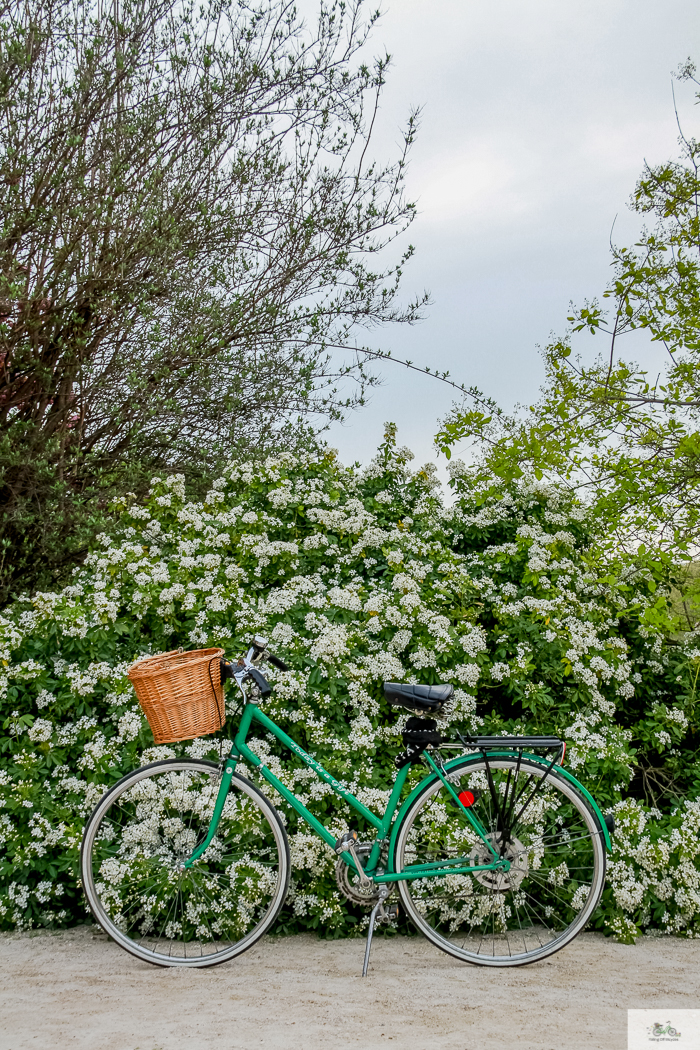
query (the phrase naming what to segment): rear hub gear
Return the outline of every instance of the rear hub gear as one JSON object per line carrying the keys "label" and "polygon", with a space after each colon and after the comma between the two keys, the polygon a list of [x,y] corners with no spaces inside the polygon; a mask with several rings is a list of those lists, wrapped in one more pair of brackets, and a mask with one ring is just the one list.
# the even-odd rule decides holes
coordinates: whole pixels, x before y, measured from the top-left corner
{"label": "rear hub gear", "polygon": [[[517,889],[527,874],[529,869],[527,851],[520,841],[511,837],[505,849],[501,848],[502,834],[496,832],[487,835],[487,839],[501,858],[507,859],[510,863],[509,871],[488,870],[473,872],[473,877],[480,883],[492,892],[503,893]],[[494,857],[485,843],[480,841],[474,849],[469,859],[470,865],[486,865],[494,862]]]}

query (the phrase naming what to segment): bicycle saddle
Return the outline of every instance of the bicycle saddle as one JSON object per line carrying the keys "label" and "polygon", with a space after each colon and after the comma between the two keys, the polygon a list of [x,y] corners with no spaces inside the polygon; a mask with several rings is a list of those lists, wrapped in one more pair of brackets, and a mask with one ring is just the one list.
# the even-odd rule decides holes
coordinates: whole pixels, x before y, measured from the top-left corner
{"label": "bicycle saddle", "polygon": [[428,715],[439,714],[448,702],[452,699],[454,691],[453,686],[449,684],[441,684],[429,686],[423,685],[415,685],[386,682],[383,685],[385,697],[390,705],[402,707],[420,714]]}

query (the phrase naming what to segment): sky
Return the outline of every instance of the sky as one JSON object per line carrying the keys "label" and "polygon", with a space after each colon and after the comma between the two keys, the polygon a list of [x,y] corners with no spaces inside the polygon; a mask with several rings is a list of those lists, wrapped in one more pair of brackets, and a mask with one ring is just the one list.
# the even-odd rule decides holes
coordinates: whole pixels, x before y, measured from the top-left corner
{"label": "sky", "polygon": [[[422,106],[422,122],[407,177],[407,195],[417,203],[418,215],[403,243],[413,243],[417,253],[405,271],[404,292],[407,299],[426,288],[433,298],[425,320],[414,328],[393,325],[372,336],[372,344],[420,364],[449,371],[457,381],[478,386],[506,409],[535,400],[544,375],[537,347],[566,331],[568,305],[601,294],[609,277],[611,229],[618,244],[633,243],[641,222],[626,206],[645,161],[654,164],[679,156],[672,84],[684,133],[700,138],[700,117],[691,84],[674,82],[671,73],[690,56],[700,65],[700,4],[695,0],[602,0],[384,0],[384,16],[372,35],[375,53],[385,48],[393,58],[375,136],[375,153],[382,158],[398,148],[399,132],[411,106]],[[447,386],[392,364],[381,364],[382,386],[372,392],[370,404],[330,430],[328,438],[345,462],[370,460],[389,419],[398,425],[400,443],[410,445],[420,462],[437,461],[431,438],[456,396]]]}

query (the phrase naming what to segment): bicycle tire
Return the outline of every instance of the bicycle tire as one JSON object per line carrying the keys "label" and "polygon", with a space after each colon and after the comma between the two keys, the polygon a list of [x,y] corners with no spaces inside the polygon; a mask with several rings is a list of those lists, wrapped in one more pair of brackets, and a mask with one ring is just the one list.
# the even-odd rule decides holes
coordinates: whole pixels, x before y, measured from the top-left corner
{"label": "bicycle tire", "polygon": [[288,890],[291,864],[286,832],[276,808],[252,782],[235,772],[215,838],[194,867],[183,871],[181,863],[205,838],[218,791],[220,771],[214,763],[191,759],[170,759],[146,765],[124,777],[104,794],[87,822],[82,842],[80,864],[83,890],[95,920],[117,944],[140,959],[161,966],[205,967],[222,963],[246,951],[269,930],[282,907]]}
{"label": "bicycle tire", "polygon": [[[511,840],[504,848],[484,758],[480,756],[467,756],[461,764],[450,767],[449,778],[457,794],[467,789],[475,798],[470,810],[480,819],[492,843],[512,861],[510,873],[480,872],[398,882],[399,895],[410,921],[438,948],[463,961],[486,966],[517,966],[543,959],[564,947],[584,928],[600,900],[605,880],[606,859],[602,828],[589,803],[568,780],[552,770],[512,831]],[[489,852],[467,821],[466,814],[437,777],[428,782],[406,813],[396,834],[393,858],[395,872],[409,865],[468,855],[470,864],[490,864]],[[488,759],[497,798],[517,784],[524,789],[513,815],[547,769],[535,761],[511,756]]]}

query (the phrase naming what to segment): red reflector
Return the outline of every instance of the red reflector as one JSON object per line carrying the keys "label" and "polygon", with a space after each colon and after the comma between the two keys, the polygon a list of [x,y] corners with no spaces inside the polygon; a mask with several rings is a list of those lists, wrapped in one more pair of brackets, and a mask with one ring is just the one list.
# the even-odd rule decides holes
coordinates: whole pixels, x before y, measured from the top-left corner
{"label": "red reflector", "polygon": [[472,806],[475,802],[475,798],[474,794],[470,791],[463,791],[458,796],[460,801],[464,807],[468,808]]}

